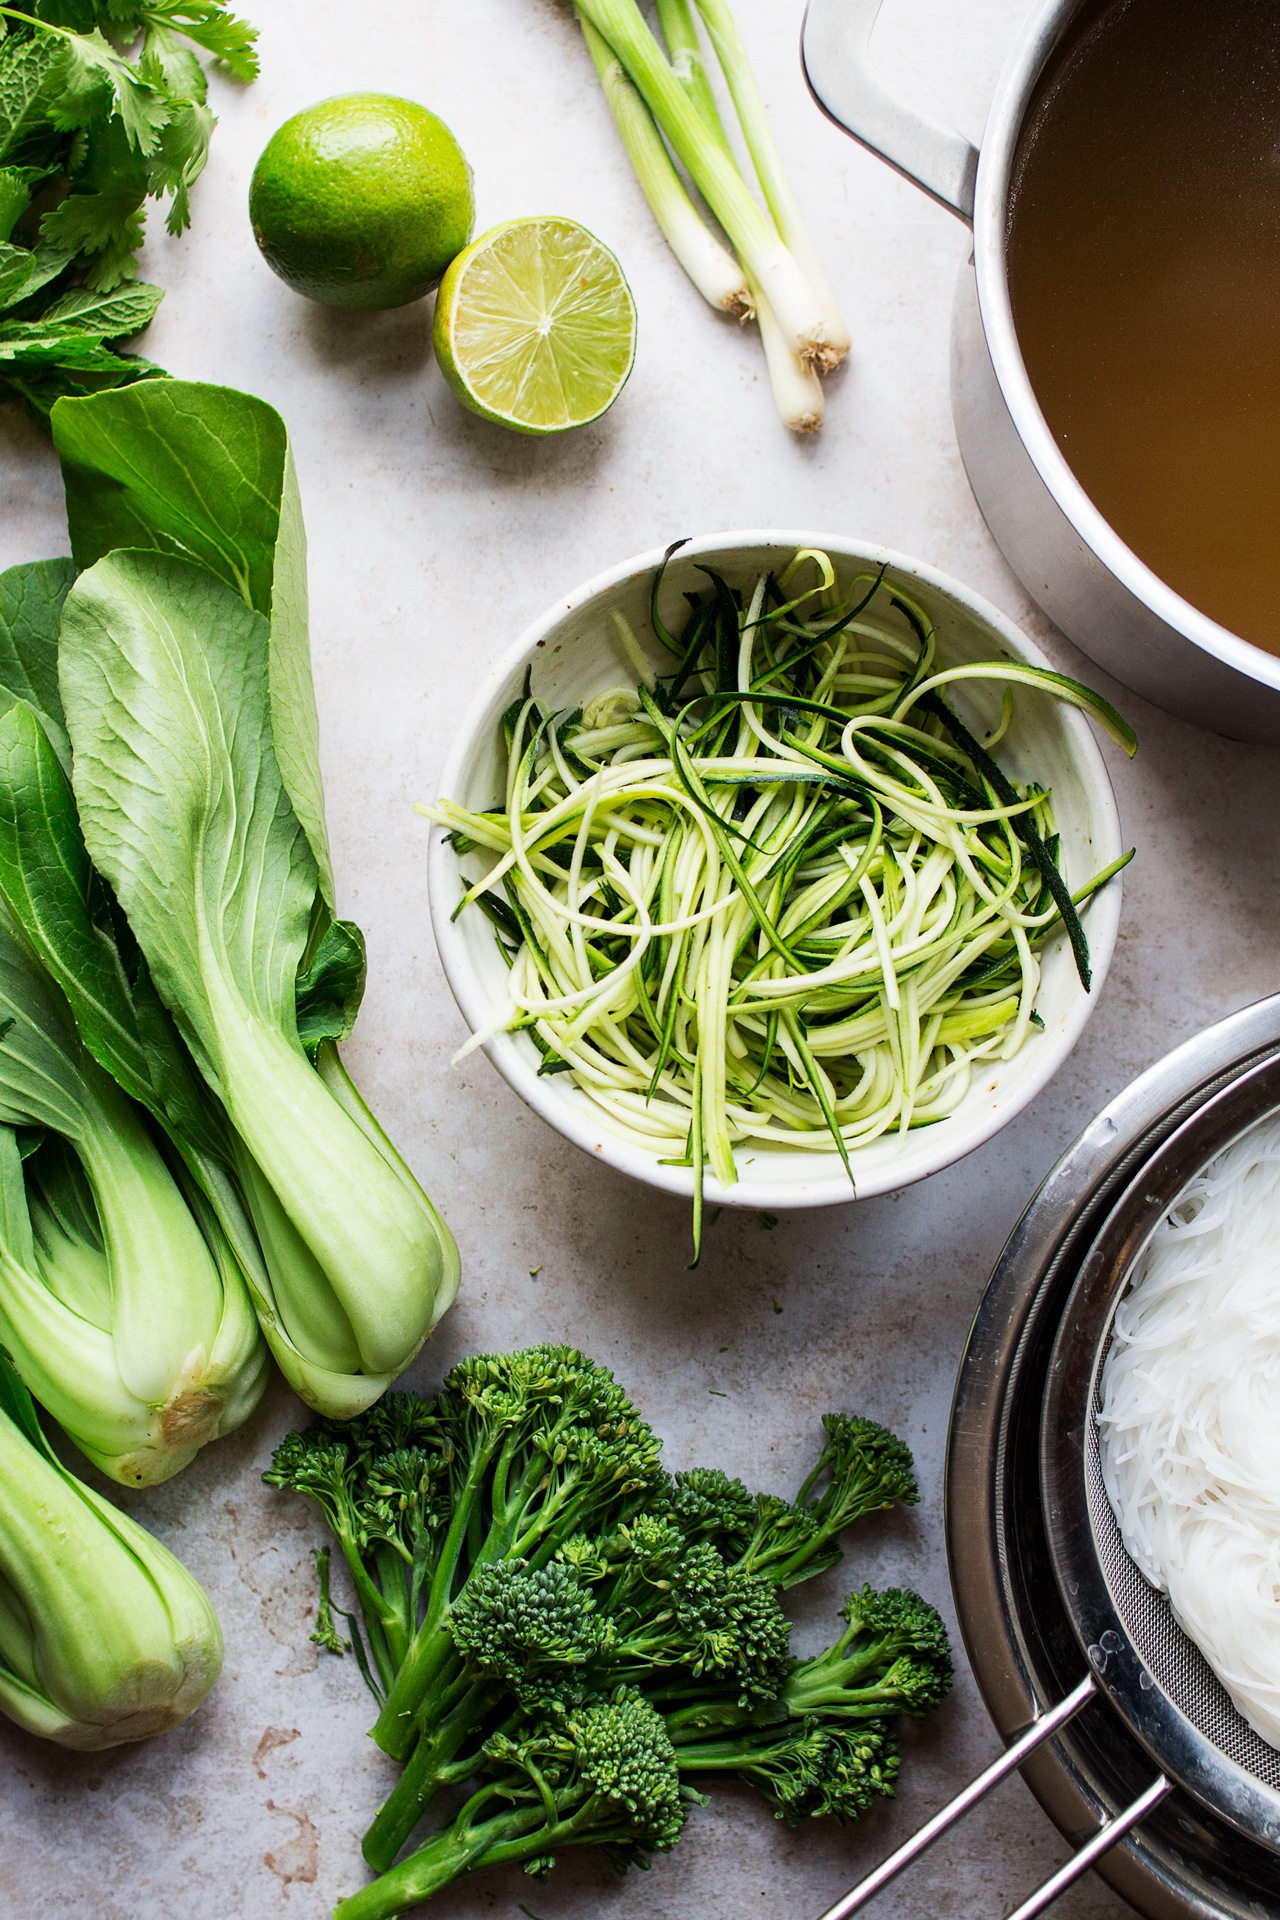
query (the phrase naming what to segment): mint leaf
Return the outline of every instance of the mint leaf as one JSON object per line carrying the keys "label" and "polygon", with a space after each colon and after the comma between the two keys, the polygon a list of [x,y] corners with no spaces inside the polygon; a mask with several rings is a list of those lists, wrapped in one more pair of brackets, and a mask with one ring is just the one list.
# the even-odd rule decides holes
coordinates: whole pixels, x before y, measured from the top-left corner
{"label": "mint leaf", "polygon": [[31,250],[0,243],[0,310],[9,307],[24,296],[34,275],[35,257]]}
{"label": "mint leaf", "polygon": [[63,57],[56,35],[45,33],[24,41],[11,34],[0,42],[0,158],[6,159],[25,137],[47,120],[46,82]]}
{"label": "mint leaf", "polygon": [[138,332],[149,323],[164,296],[162,289],[145,283],[137,283],[106,293],[79,287],[66,294],[50,306],[41,318],[42,326],[58,325],[69,331],[94,334],[98,337],[113,340]]}
{"label": "mint leaf", "polygon": [[5,167],[0,169],[0,241],[9,241],[15,223],[30,203],[31,193],[30,184],[24,170]]}
{"label": "mint leaf", "polygon": [[62,366],[93,370],[114,370],[118,359],[103,343],[102,339],[87,333],[32,322],[0,324],[0,366],[14,363],[33,367]]}
{"label": "mint leaf", "polygon": [[[12,306],[17,302],[26,303],[42,288],[63,273],[74,257],[70,252],[40,241],[34,249],[16,248],[26,262],[26,273],[19,292],[15,293],[6,301],[0,299],[0,306]],[[30,318],[30,314],[17,317]]]}
{"label": "mint leaf", "polygon": [[68,367],[60,365],[33,367],[20,362],[13,365],[0,364],[0,395],[11,395],[24,401],[33,413],[47,422],[55,403],[62,398],[85,398],[109,389],[167,380],[165,370],[138,356],[115,355],[103,348],[103,361],[93,368]]}

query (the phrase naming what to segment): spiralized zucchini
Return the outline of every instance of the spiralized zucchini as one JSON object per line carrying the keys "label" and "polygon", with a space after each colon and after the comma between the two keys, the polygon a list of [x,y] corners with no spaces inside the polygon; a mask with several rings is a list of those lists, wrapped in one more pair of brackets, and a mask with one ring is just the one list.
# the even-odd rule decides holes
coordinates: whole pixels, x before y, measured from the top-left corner
{"label": "spiralized zucchini", "polygon": [[[461,900],[488,913],[511,968],[507,1000],[469,1047],[502,1030],[526,1028],[544,1056],[541,1073],[568,1071],[613,1133],[695,1173],[695,1237],[705,1169],[725,1187],[737,1181],[734,1148],[751,1144],[848,1155],[884,1134],[937,1123],[960,1105],[976,1061],[1013,1056],[1034,1024],[1040,948],[1064,921],[1087,989],[1088,946],[1075,908],[1126,863],[1118,860],[1070,896],[1060,872],[1051,796],[1042,786],[1014,787],[989,756],[1013,716],[1008,685],[998,728],[981,747],[939,693],[951,679],[976,677],[1041,686],[1088,711],[1131,752],[1134,737],[1113,710],[1077,682],[1008,660],[940,670],[929,616],[880,570],[839,589],[827,555],[802,551],[779,577],[761,577],[745,602],[716,572],[678,640],[659,621],[654,580],[653,628],[677,664],[659,679],[620,613],[612,617],[639,678],[563,715],[546,714],[529,692],[503,716],[509,774],[503,805],[479,814],[444,799],[420,810],[451,830],[457,850],[488,849],[499,858]],[[787,600],[789,583],[808,566],[818,583]]]}

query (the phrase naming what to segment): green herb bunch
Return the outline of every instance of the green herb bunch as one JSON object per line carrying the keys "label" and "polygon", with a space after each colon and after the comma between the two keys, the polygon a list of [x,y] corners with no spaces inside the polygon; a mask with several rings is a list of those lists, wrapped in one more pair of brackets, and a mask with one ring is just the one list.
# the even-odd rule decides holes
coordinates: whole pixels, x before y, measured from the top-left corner
{"label": "green herb bunch", "polygon": [[[944,1626],[932,1606],[911,1591],[855,1589],[844,1602],[841,1638],[809,1661],[795,1660],[780,1593],[839,1562],[838,1535],[864,1515],[919,1499],[909,1450],[884,1427],[869,1419],[827,1414],[821,1452],[794,1501],[755,1493],[715,1468],[668,1475],[660,1466],[661,1444],[608,1371],[568,1347],[546,1346],[462,1361],[434,1400],[394,1393],[352,1422],[321,1421],[284,1439],[266,1480],[318,1501],[343,1555],[359,1612],[346,1612],[333,1600],[328,1547],[320,1551],[319,1645],[355,1656],[381,1710],[372,1737],[404,1770],[364,1838],[364,1855],[381,1877],[339,1904],[339,1920],[387,1920],[479,1868],[515,1862],[540,1875],[565,1845],[598,1845],[619,1868],[673,1845],[701,1786],[725,1776],[751,1783],[789,1823],[825,1814],[848,1821],[895,1788],[898,1716],[924,1714],[948,1693],[952,1668]],[[432,1802],[454,1789],[464,1802],[401,1859]],[[625,1782],[614,1761],[619,1753],[634,1758]]]}
{"label": "green herb bunch", "polygon": [[79,395],[160,375],[163,371],[140,357],[120,355],[109,345],[146,327],[163,297],[161,289],[135,280],[148,198],[169,198],[167,230],[176,236],[190,225],[190,189],[204,167],[215,119],[207,104],[207,77],[192,43],[242,81],[256,77],[255,30],[228,12],[218,0],[31,0],[30,9],[0,6],[0,392],[21,398],[42,417],[63,394]]}

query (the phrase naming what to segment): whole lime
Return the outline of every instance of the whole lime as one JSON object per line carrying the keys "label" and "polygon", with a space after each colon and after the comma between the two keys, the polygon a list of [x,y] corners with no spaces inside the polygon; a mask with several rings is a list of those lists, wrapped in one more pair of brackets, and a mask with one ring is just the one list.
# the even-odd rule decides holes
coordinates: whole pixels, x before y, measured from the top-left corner
{"label": "whole lime", "polygon": [[452,259],[467,243],[475,220],[472,172],[453,134],[437,116],[417,103],[390,95],[358,93],[323,101],[291,117],[270,139],[254,169],[248,208],[256,241],[271,268],[295,290],[326,305],[357,310],[391,309],[418,299],[436,285]]}

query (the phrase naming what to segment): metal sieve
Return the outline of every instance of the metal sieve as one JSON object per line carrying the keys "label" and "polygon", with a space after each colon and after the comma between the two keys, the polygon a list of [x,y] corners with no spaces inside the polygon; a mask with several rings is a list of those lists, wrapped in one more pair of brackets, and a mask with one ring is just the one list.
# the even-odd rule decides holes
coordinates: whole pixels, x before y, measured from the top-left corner
{"label": "metal sieve", "polygon": [[[1064,1614],[1088,1662],[1087,1676],[1055,1706],[1040,1713],[999,1759],[898,1850],[826,1912],[822,1920],[843,1920],[867,1903],[978,1801],[1091,1702],[1107,1702],[1158,1769],[1130,1805],[1103,1822],[1069,1862],[1020,1906],[1010,1920],[1031,1920],[1172,1793],[1181,1790],[1253,1845],[1280,1855],[1280,1756],[1245,1723],[1199,1651],[1179,1627],[1166,1598],[1147,1582],[1125,1550],[1103,1485],[1097,1424],[1100,1382],[1118,1304],[1158,1223],[1198,1171],[1260,1120],[1280,1108],[1280,1059],[1272,1055],[1244,1069],[1204,1100],[1142,1160],[1091,1241],[1061,1312],[1045,1378],[1039,1428],[1044,1532]],[[1272,1910],[1252,1901],[1256,1914]]]}

